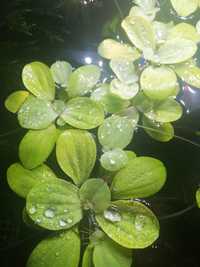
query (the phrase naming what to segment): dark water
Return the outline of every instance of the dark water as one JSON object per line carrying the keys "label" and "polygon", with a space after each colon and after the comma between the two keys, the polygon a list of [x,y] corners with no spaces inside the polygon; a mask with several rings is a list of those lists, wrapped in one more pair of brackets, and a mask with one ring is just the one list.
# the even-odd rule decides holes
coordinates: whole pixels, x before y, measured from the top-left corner
{"label": "dark water", "polygon": [[[113,0],[100,0],[88,1],[86,6],[82,0],[43,0],[37,1],[25,0],[5,1],[1,2],[0,19],[0,126],[0,134],[17,129],[16,131],[9,135],[0,137],[0,176],[0,266],[4,267],[17,266],[24,267],[28,256],[35,245],[42,237],[43,233],[29,229],[22,222],[21,215],[24,202],[13,194],[9,189],[6,182],[6,170],[9,165],[17,160],[17,146],[25,131],[18,129],[16,117],[6,111],[3,106],[4,98],[14,90],[23,88],[21,77],[21,71],[24,64],[37,60],[50,64],[57,60],[69,60],[75,67],[84,64],[89,58],[93,63],[102,64],[102,60],[96,53],[96,49],[99,42],[106,37],[124,36],[119,28],[120,14]],[[146,136],[142,130],[138,130],[133,142],[130,146],[138,155],[148,155],[159,158],[164,162],[168,170],[168,182],[162,191],[150,200],[152,208],[161,219],[161,232],[160,239],[150,248],[134,252],[134,267],[200,267],[199,250],[200,210],[194,208],[183,215],[171,218],[164,217],[193,205],[195,192],[200,182],[200,148],[177,139],[165,144],[158,143]],[[194,141],[200,144],[200,137],[196,136],[195,132],[200,129],[200,93],[199,89],[190,90],[186,88],[179,98],[185,106],[185,113],[182,119],[175,124],[176,134]],[[161,1],[162,7],[161,17],[168,21],[175,16],[168,16],[167,1]],[[121,7],[122,14],[126,15],[132,1],[118,0]],[[199,15],[195,15],[190,21],[195,22]],[[106,70],[106,62],[103,63]]]}

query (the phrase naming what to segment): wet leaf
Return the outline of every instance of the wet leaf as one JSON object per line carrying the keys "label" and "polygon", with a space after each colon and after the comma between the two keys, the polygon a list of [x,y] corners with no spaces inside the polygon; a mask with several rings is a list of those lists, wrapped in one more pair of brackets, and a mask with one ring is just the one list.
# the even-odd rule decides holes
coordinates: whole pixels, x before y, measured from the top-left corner
{"label": "wet leaf", "polygon": [[164,185],[166,181],[166,171],[165,167],[162,162],[156,159],[149,157],[138,157],[128,162],[129,163],[125,167],[117,173],[113,180],[112,185],[112,197],[115,199],[120,199],[139,198],[148,197],[158,192]]}
{"label": "wet leaf", "polygon": [[153,109],[154,105],[154,104],[153,100],[149,99],[142,91],[140,91],[135,98],[132,99],[132,102],[133,106],[137,108],[140,112],[145,113],[149,112]]}
{"label": "wet leaf", "polygon": [[68,94],[72,99],[72,97],[81,96],[86,94],[92,90],[99,80],[101,75],[101,70],[98,66],[94,65],[85,65],[87,66],[82,66],[75,70],[72,74],[69,79],[69,85],[67,89]]}
{"label": "wet leaf", "polygon": [[61,118],[65,120],[65,122],[72,126],[76,128],[83,129],[91,129],[95,128],[101,124],[103,123],[104,117],[104,111],[102,106],[98,103],[91,99],[87,97],[78,97],[72,99],[66,104],[66,108],[62,115],[61,114]]}
{"label": "wet leaf", "polygon": [[31,254],[29,258],[26,267],[51,267],[53,266],[58,267],[78,267],[79,263],[80,255],[80,239],[77,233],[71,230],[69,230],[49,237],[41,241],[36,247]]}
{"label": "wet leaf", "polygon": [[40,166],[34,169],[30,170],[26,169],[19,163],[14,163],[8,168],[7,173],[7,180],[10,187],[13,191],[21,197],[26,198],[26,197],[29,192],[33,187],[35,185],[40,182],[45,181],[49,181],[50,179],[54,179],[57,177],[56,176],[53,172],[47,165],[43,164]]}
{"label": "wet leaf", "polygon": [[134,6],[130,9],[129,16],[130,17],[143,17],[148,20],[153,21],[155,19],[156,15],[156,14],[159,10],[158,8],[154,8],[148,11],[138,6]]}
{"label": "wet leaf", "polygon": [[22,76],[23,82],[26,88],[33,94],[37,97],[41,99],[49,100],[50,101],[54,99],[55,95],[55,86],[49,67],[44,64],[40,62],[33,62],[31,63],[26,65],[23,69]]}
{"label": "wet leaf", "polygon": [[[198,22],[197,20],[196,26],[196,30],[199,35],[200,35],[200,19]],[[200,2],[199,1],[199,3],[200,3]],[[200,8],[200,5],[199,6]]]}
{"label": "wet leaf", "polygon": [[165,42],[167,40],[169,33],[169,32],[173,25],[173,23],[163,23],[159,21],[154,21],[153,23],[153,27],[155,32],[156,40],[157,44],[161,44]]}
{"label": "wet leaf", "polygon": [[189,0],[191,1],[185,0],[171,0],[171,3],[174,9],[179,16],[184,17],[188,16],[195,12],[197,10],[198,6],[198,1],[200,0]]}
{"label": "wet leaf", "polygon": [[124,100],[129,100],[136,96],[139,90],[139,86],[138,83],[135,82],[135,83],[129,85],[125,83],[124,83],[117,79],[113,79],[111,82],[110,87],[110,91],[112,94],[117,96]]}
{"label": "wet leaf", "polygon": [[146,96],[154,100],[163,100],[169,97],[174,95],[174,92],[178,82],[177,83],[177,78],[175,72],[171,69],[167,67],[163,66],[159,67],[156,67],[148,66],[142,73],[140,80],[141,87]]}
{"label": "wet leaf", "polygon": [[[151,245],[159,236],[159,224],[157,219],[153,213],[144,204],[134,201],[114,201],[113,204],[113,210],[111,209],[110,217],[105,218],[103,215],[96,215],[96,219],[99,225],[108,236],[123,247],[137,249],[145,248]],[[112,219],[116,218],[116,214],[118,214],[119,221],[115,221]]]}
{"label": "wet leaf", "polygon": [[13,113],[19,112],[18,111],[28,96],[30,94],[27,91],[23,90],[18,90],[20,91],[16,91],[11,94],[6,98],[5,102],[5,106],[7,109],[9,111]]}
{"label": "wet leaf", "polygon": [[140,7],[147,13],[152,11],[156,6],[157,5],[157,1],[155,0],[134,0],[133,2]]}
{"label": "wet leaf", "polygon": [[122,28],[124,29],[130,40],[137,48],[141,50],[150,49],[154,50],[156,46],[156,42],[155,35],[152,24],[151,22],[143,17],[127,17],[123,20],[122,24]]}
{"label": "wet leaf", "polygon": [[129,120],[134,128],[138,127],[137,126],[137,124],[139,120],[139,114],[136,108],[132,106],[128,108],[123,110],[122,112],[117,113],[117,115],[118,115]]}
{"label": "wet leaf", "polygon": [[128,161],[128,157],[125,151],[122,150],[118,148],[117,148],[110,151],[105,152],[101,157],[100,159],[101,165],[103,168],[109,171],[117,171],[121,169],[126,166],[126,165]]}
{"label": "wet leaf", "polygon": [[133,137],[133,135],[134,129],[130,120],[124,117],[121,117],[116,115],[112,115],[112,116],[106,119],[103,124],[99,127],[98,132],[98,137],[100,144],[104,147],[108,149],[120,148],[122,149],[126,147],[131,141]]}
{"label": "wet leaf", "polygon": [[134,48],[128,45],[124,44],[123,44],[112,39],[106,39],[99,45],[98,50],[99,55],[107,59],[124,59],[130,61],[134,61],[140,58],[140,53]]}
{"label": "wet leaf", "polygon": [[38,129],[42,129],[46,128],[56,119],[57,115],[49,101],[36,98],[35,97],[30,95],[31,96],[28,96],[24,103],[22,105],[18,113],[18,118],[20,126],[24,128],[37,130]]}
{"label": "wet leaf", "polygon": [[57,140],[56,153],[58,163],[64,172],[73,180],[75,184],[79,185],[83,183],[87,179],[88,179],[93,168],[96,160],[96,145],[92,136],[89,132],[80,130],[67,130],[61,134]]}
{"label": "wet leaf", "polygon": [[144,129],[147,134],[154,139],[161,142],[167,142],[174,138],[174,129],[171,123],[158,123],[150,120],[144,116],[143,119],[143,126],[145,127]]}
{"label": "wet leaf", "polygon": [[82,267],[94,267],[93,262],[93,247],[92,247],[89,245],[88,245],[85,250],[83,256],[82,263]]}
{"label": "wet leaf", "polygon": [[37,167],[47,160],[53,149],[55,144],[58,137],[58,132],[55,126],[53,125],[52,125],[46,129],[42,130],[29,130],[25,136],[23,138],[20,143],[19,148],[19,157],[24,166],[28,169],[32,169]]}
{"label": "wet leaf", "polygon": [[72,72],[72,68],[71,64],[65,61],[56,61],[51,67],[51,73],[53,78],[55,82],[56,83],[63,87],[67,87],[68,86],[69,78]]}
{"label": "wet leaf", "polygon": [[200,33],[199,35],[196,29],[193,25],[186,23],[180,23],[170,29],[168,39],[174,39],[178,38],[183,39],[187,39],[192,41],[196,43],[200,42]]}
{"label": "wet leaf", "polygon": [[135,152],[127,150],[125,150],[125,152],[128,158],[128,162],[129,161],[136,158],[137,156]]}
{"label": "wet leaf", "polygon": [[37,224],[41,227],[45,228],[49,230],[57,230],[66,229],[70,228],[81,220],[82,216],[81,205],[78,193],[78,188],[70,183],[60,179],[58,179],[45,182],[43,182],[38,185],[34,186],[29,193],[27,197],[26,209],[31,219]]}
{"label": "wet leaf", "polygon": [[110,62],[110,66],[113,71],[116,75],[119,80],[123,83],[128,84],[132,84],[138,81],[138,76],[136,72],[135,66],[134,66],[133,62],[129,61],[125,59],[112,59]]}
{"label": "wet leaf", "polygon": [[120,246],[107,237],[103,237],[105,238],[99,242],[94,248],[93,258],[94,266],[97,267],[104,267],[108,266],[117,267],[130,267],[132,262],[132,251],[123,247]]}
{"label": "wet leaf", "polygon": [[97,213],[102,212],[106,209],[107,209],[110,204],[111,198],[111,194],[108,186],[104,180],[100,179],[90,179],[86,181],[85,181],[83,185],[81,187],[79,191],[80,198],[84,209],[91,209],[95,211]]}
{"label": "wet leaf", "polygon": [[198,208],[200,208],[200,189],[198,189],[196,193],[196,200]]}

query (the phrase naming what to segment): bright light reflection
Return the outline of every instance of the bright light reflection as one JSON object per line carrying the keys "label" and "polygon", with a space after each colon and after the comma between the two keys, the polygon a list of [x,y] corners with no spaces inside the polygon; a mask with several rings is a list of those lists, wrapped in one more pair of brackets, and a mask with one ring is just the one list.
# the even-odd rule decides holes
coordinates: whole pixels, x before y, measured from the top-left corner
{"label": "bright light reflection", "polygon": [[90,57],[85,57],[85,60],[86,64],[91,64],[92,62],[92,58]]}

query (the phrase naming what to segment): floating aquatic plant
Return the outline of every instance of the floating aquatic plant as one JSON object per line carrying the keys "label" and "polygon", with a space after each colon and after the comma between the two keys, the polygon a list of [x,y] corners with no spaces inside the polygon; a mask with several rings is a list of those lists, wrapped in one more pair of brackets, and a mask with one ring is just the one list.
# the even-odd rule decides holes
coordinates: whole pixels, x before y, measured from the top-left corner
{"label": "floating aquatic plant", "polygon": [[[11,113],[16,113],[20,126],[28,130],[19,145],[19,162],[13,164],[8,168],[7,175],[8,184],[15,193],[26,200],[23,216],[25,222],[30,226],[48,230],[53,233],[37,245],[28,259],[27,267],[46,267],[50,266],[61,267],[78,267],[80,260],[80,254],[83,228],[81,221],[84,220],[89,240],[82,256],[82,267],[130,267],[132,263],[132,249],[143,249],[154,243],[159,236],[159,223],[154,213],[138,199],[149,197],[161,190],[167,180],[166,168],[160,160],[151,157],[137,156],[133,151],[125,150],[133,139],[135,130],[140,126],[144,128],[147,134],[157,141],[166,142],[174,137],[173,122],[181,118],[183,111],[176,97],[180,90],[179,79],[200,89],[200,71],[194,59],[200,35],[196,28],[186,23],[165,23],[155,20],[159,8],[154,0],[137,1],[121,24],[132,44],[127,44],[111,39],[104,40],[99,46],[98,51],[101,56],[107,59],[115,77],[106,83],[102,83],[100,67],[91,64],[74,69],[69,62],[57,61],[50,67],[40,62],[33,62],[25,66],[22,73],[22,79],[26,90],[15,91],[6,99],[5,106]],[[197,1],[190,1],[183,9],[179,1],[172,1],[172,5],[179,15],[186,16],[195,11]],[[55,148],[56,162],[64,173],[58,177],[46,163]],[[196,197],[199,206],[200,193],[198,189]],[[142,125],[138,124],[141,119]]]}

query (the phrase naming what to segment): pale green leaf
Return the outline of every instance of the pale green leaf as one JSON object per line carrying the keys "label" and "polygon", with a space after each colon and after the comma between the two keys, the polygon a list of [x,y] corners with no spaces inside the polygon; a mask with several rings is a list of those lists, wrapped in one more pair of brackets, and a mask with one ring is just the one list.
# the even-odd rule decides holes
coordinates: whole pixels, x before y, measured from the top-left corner
{"label": "pale green leaf", "polygon": [[146,96],[141,90],[137,95],[137,96],[132,99],[132,102],[133,106],[137,108],[140,112],[145,113],[149,112],[153,109],[154,105],[154,101]]}
{"label": "pale green leaf", "polygon": [[136,96],[139,90],[139,86],[138,83],[129,84],[129,85],[117,79],[113,79],[111,82],[110,87],[110,92],[114,95],[115,95],[124,100],[129,100]]}
{"label": "pale green leaf", "polygon": [[182,17],[185,17],[190,15],[196,11],[198,7],[199,2],[198,1],[200,0],[170,0],[173,7],[177,14]]}
{"label": "pale green leaf", "polygon": [[125,152],[128,158],[128,162],[129,161],[136,158],[137,156],[135,152],[127,150],[125,150]]}
{"label": "pale green leaf", "polygon": [[19,112],[18,111],[28,96],[29,95],[28,91],[22,90],[18,90],[20,91],[16,91],[11,94],[6,98],[5,102],[5,106],[7,109],[9,111],[13,113]]}
{"label": "pale green leaf", "polygon": [[154,8],[150,10],[148,10],[148,11],[138,6],[134,6],[130,9],[129,16],[130,17],[143,17],[148,20],[153,21],[155,19],[156,15],[156,14],[159,10],[159,8]]}
{"label": "pale green leaf", "polygon": [[67,87],[68,85],[69,78],[72,72],[72,68],[71,64],[65,61],[56,61],[51,67],[51,73],[53,78],[55,82],[56,83],[63,87]]}
{"label": "pale green leaf", "polygon": [[163,43],[167,40],[169,33],[169,32],[173,25],[173,23],[164,23],[159,21],[155,21],[153,22],[153,26],[155,33],[157,45],[158,43],[159,45]]}
{"label": "pale green leaf", "polygon": [[183,39],[187,39],[192,41],[196,43],[200,42],[200,33],[199,35],[196,29],[193,25],[186,23],[183,22],[176,25],[176,26],[171,28],[169,32],[168,39],[174,39],[178,38]]}
{"label": "pale green leaf", "polygon": [[109,171],[117,171],[121,169],[126,166],[126,165],[128,161],[128,157],[125,151],[122,150],[118,148],[117,148],[110,151],[105,152],[101,157],[100,159],[101,165],[103,168]]}
{"label": "pale green leaf", "polygon": [[132,106],[116,114],[118,115],[129,120],[131,123],[134,129],[136,127],[139,120],[139,114],[136,108]]}

